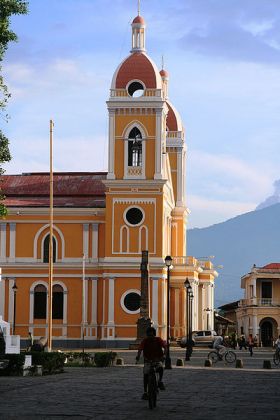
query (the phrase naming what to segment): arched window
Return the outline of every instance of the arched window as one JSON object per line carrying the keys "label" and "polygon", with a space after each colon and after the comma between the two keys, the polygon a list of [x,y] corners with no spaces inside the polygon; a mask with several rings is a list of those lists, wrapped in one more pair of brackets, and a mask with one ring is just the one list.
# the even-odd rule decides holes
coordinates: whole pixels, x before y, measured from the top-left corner
{"label": "arched window", "polygon": [[45,286],[43,285],[37,285],[34,290],[34,319],[46,319],[47,291]]}
{"label": "arched window", "polygon": [[55,319],[63,319],[63,296],[64,298],[63,292],[63,288],[59,285],[54,285],[53,288],[53,292],[52,311],[52,318]]}
{"label": "arched window", "polygon": [[[49,234],[45,237],[44,241],[43,250],[43,261],[44,263],[48,263],[49,261],[49,246],[50,236]],[[54,237],[53,238],[53,262],[56,262],[56,241]]]}
{"label": "arched window", "polygon": [[142,137],[140,132],[138,128],[134,127],[130,132],[129,134],[128,149],[128,166],[138,167],[136,166],[142,166]]}

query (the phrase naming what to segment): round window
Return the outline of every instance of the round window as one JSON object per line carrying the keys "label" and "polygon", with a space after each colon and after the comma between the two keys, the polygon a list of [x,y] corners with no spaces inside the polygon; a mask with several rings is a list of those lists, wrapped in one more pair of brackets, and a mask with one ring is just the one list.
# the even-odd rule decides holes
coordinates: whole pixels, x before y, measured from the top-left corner
{"label": "round window", "polygon": [[144,92],[144,88],[143,84],[137,81],[133,81],[128,87],[128,92],[131,97],[138,97],[142,96]]}
{"label": "round window", "polygon": [[135,207],[131,208],[126,212],[126,219],[129,224],[133,225],[137,225],[141,223],[143,219],[143,213],[139,208]]}
{"label": "round window", "polygon": [[129,292],[124,298],[123,303],[125,307],[128,311],[133,312],[138,311],[140,307],[140,296],[138,293],[134,292]]}

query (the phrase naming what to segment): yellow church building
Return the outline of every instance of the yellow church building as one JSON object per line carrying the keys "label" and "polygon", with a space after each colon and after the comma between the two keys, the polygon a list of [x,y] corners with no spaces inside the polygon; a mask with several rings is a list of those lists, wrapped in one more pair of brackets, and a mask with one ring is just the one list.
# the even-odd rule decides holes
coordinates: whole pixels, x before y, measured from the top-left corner
{"label": "yellow church building", "polygon": [[[214,299],[214,281],[217,274],[211,262],[186,255],[187,243],[186,231],[188,212],[185,194],[186,168],[185,164],[186,154],[185,134],[180,116],[168,98],[169,75],[165,69],[160,71],[146,52],[146,23],[139,14],[132,22],[132,46],[129,56],[120,63],[113,76],[108,100],[109,134],[108,172],[72,173],[54,173],[54,203],[53,258],[54,262],[52,316],[52,333],[54,346],[70,347],[80,346],[83,334],[87,347],[125,347],[135,339],[137,334],[136,324],[140,311],[140,267],[142,250],[149,251],[149,306],[150,316],[160,336],[167,338],[167,272],[164,258],[171,254],[174,266],[170,272],[170,317],[171,337],[186,335],[186,293],[184,282],[188,279],[193,288],[192,330],[213,329]],[[0,315],[15,326],[15,333],[26,339],[29,331],[36,337],[47,336],[48,325],[49,249],[50,232],[49,211],[49,173],[26,173],[19,175],[3,175],[1,187],[4,192],[9,213],[0,226],[0,265],[3,269],[0,284]],[[14,302],[16,295],[16,313]]]}

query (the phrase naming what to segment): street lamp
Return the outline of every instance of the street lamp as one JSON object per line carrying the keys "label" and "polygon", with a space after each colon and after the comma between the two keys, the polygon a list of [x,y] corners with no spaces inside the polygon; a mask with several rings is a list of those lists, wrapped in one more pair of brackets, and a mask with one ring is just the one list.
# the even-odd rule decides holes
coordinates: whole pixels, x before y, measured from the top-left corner
{"label": "street lamp", "polygon": [[14,295],[14,306],[13,310],[14,308],[13,315],[13,330],[12,328],[13,335],[15,335],[16,319],[16,294],[18,290],[18,288],[16,284],[16,281],[14,281],[14,284],[12,288]]}
{"label": "street lamp", "polygon": [[166,256],[165,260],[165,264],[167,268],[167,341],[167,349],[165,363],[165,369],[170,369],[172,368],[170,354],[170,270],[172,267],[172,257],[170,256]]}
{"label": "street lamp", "polygon": [[186,338],[187,336],[186,351],[185,360],[188,361],[190,360],[190,357],[192,353],[192,329],[191,325],[192,321],[191,310],[191,303],[192,287],[187,277],[184,283],[186,290]]}

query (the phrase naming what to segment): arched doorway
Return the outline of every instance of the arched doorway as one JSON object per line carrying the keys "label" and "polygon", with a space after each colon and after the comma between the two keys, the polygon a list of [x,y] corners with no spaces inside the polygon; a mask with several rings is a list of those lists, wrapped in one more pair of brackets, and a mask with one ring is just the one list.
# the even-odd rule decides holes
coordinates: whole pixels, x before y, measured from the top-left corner
{"label": "arched doorway", "polygon": [[261,340],[262,346],[267,347],[271,347],[273,344],[274,338],[276,337],[277,331],[277,324],[275,320],[271,318],[266,318],[261,321],[260,326]]}

